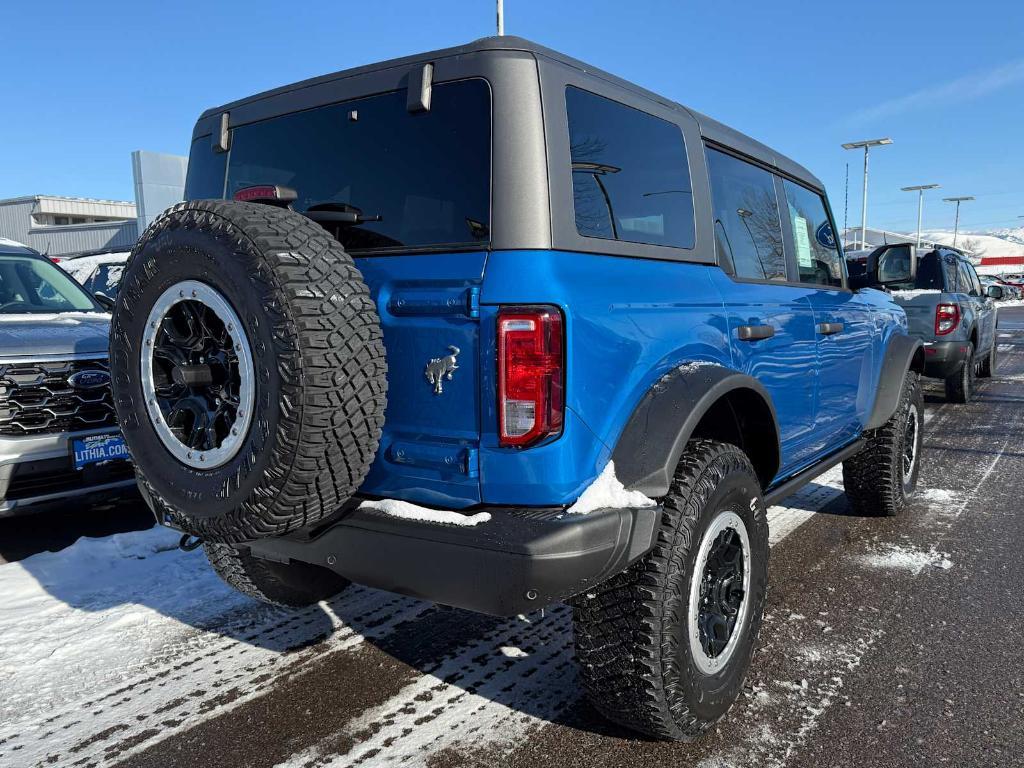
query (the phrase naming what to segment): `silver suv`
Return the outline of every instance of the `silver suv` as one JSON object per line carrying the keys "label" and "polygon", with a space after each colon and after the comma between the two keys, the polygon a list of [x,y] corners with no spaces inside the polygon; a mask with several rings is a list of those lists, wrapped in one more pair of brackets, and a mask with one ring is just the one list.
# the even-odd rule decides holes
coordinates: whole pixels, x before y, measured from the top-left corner
{"label": "silver suv", "polygon": [[103,306],[49,260],[26,247],[0,246],[0,517],[38,510],[69,497],[112,496],[134,487],[134,475],[115,419],[107,360],[109,316]]}

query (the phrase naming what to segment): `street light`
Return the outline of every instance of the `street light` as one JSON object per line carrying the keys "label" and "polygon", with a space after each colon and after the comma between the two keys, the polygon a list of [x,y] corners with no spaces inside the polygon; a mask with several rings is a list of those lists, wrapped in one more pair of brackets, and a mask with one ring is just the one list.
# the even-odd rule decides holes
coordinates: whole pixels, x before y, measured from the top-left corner
{"label": "street light", "polygon": [[863,187],[862,214],[861,239],[861,248],[866,247],[866,224],[868,193],[868,156],[870,147],[888,145],[893,143],[892,138],[877,139],[853,142],[842,144],[842,148],[849,150],[863,148],[864,154]]}
{"label": "street light", "polygon": [[943,198],[944,201],[956,203],[956,210],[954,234],[953,247],[956,247],[958,233],[959,211],[960,203],[966,201],[972,201],[976,198],[972,196],[963,196],[959,197],[955,197]]}
{"label": "street light", "polygon": [[917,226],[917,240],[916,245],[919,249],[921,245],[922,213],[923,211],[923,190],[939,188],[939,184],[928,184],[924,185],[910,186],[901,188],[901,191],[919,191],[919,200]]}

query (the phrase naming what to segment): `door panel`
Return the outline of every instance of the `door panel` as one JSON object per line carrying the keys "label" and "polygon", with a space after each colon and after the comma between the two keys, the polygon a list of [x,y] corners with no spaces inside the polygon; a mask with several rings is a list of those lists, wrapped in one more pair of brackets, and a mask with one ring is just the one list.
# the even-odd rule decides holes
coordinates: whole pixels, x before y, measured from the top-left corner
{"label": "door panel", "polygon": [[[815,433],[817,370],[817,344],[814,316],[806,289],[794,286],[734,281],[722,271],[716,269],[711,271],[727,312],[734,367],[758,380],[768,390],[777,413],[781,446],[780,477],[794,473],[821,449]],[[741,329],[768,326],[775,332],[770,337],[741,340]]]}

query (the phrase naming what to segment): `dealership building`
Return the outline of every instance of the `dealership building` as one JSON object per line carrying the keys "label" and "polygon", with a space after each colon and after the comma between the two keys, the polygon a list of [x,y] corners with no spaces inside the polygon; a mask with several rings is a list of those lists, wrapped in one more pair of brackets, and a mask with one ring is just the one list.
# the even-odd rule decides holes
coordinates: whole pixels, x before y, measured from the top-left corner
{"label": "dealership building", "polygon": [[38,194],[0,200],[0,237],[19,242],[50,256],[64,256],[131,249],[140,234],[159,213],[183,198],[187,158],[183,157],[140,150],[132,153],[132,164],[135,201],[117,201]]}

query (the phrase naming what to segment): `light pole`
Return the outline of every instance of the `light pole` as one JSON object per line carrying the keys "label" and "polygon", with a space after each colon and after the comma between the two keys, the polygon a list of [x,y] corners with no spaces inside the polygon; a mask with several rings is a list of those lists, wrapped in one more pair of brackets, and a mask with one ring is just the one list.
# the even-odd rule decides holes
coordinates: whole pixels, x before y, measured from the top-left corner
{"label": "light pole", "polygon": [[879,139],[861,141],[846,143],[842,144],[842,148],[849,150],[863,148],[864,152],[863,189],[862,212],[861,239],[861,248],[864,248],[866,244],[866,229],[867,213],[868,191],[868,162],[869,148],[873,146],[880,146],[892,144],[893,142],[891,138],[883,138]]}
{"label": "light pole", "polygon": [[954,233],[953,247],[956,248],[958,233],[959,211],[960,203],[966,201],[971,201],[975,199],[973,196],[963,196],[959,197],[955,197],[943,198],[944,201],[948,202],[952,202],[956,204],[956,209]]}
{"label": "light pole", "polygon": [[939,184],[928,184],[924,185],[910,186],[901,188],[901,191],[919,191],[919,199],[917,225],[917,236],[916,245],[919,249],[921,245],[922,213],[923,213],[923,190],[939,188]]}
{"label": "light pole", "polygon": [[503,2],[503,0],[497,0],[497,36],[504,36]]}

